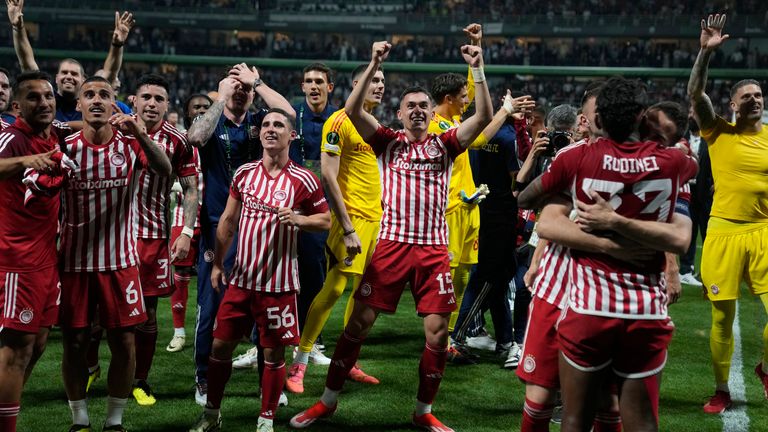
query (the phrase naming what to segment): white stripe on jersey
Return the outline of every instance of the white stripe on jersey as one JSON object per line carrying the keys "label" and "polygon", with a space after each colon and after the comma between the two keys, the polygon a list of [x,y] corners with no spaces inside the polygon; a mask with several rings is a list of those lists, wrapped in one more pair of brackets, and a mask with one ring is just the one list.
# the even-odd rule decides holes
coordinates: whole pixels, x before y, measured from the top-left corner
{"label": "white stripe on jersey", "polygon": [[378,238],[410,244],[435,245],[447,245],[447,226],[445,220],[445,213],[448,196],[448,188],[453,162],[444,143],[435,136],[425,143],[416,145],[409,143],[401,131],[396,139],[387,144],[385,151],[379,155],[378,160],[382,190],[383,214]]}
{"label": "white stripe on jersey", "polygon": [[138,259],[136,248],[136,211],[138,203],[137,194],[140,160],[139,149],[134,137],[127,137],[118,132],[110,143],[97,146],[86,143],[80,132],[67,138],[68,154],[79,166],[67,183],[63,192],[61,252],[65,271],[104,271],[117,270],[137,265]]}
{"label": "white stripe on jersey", "polygon": [[11,141],[14,137],[14,134],[7,132],[2,132],[4,133],[0,133],[0,153],[3,153],[2,152]]}
{"label": "white stripe on jersey", "polygon": [[549,242],[546,246],[542,256],[540,266],[533,284],[533,294],[541,299],[562,309],[567,305],[568,296],[566,295],[569,283],[570,274],[569,270],[571,262],[569,249],[561,245],[551,242]]}

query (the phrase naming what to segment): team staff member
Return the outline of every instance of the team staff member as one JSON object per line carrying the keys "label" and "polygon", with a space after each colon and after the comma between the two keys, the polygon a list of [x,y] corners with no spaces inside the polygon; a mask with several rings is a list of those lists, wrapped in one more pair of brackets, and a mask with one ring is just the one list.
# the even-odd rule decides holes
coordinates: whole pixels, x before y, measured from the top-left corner
{"label": "team staff member", "polygon": [[[220,406],[225,386],[232,371],[232,353],[242,338],[249,334],[255,322],[260,333],[259,340],[265,355],[261,410],[257,425],[257,432],[273,432],[273,423],[285,377],[284,351],[286,345],[297,344],[299,337],[296,316],[296,294],[299,289],[296,242],[299,230],[327,230],[330,226],[330,215],[319,179],[308,170],[290,161],[288,153],[290,139],[296,135],[289,114],[279,109],[272,109],[265,116],[259,132],[265,155],[262,160],[245,164],[235,173],[228,201],[217,230],[216,253],[211,278],[214,289],[222,291],[228,278],[229,283],[216,318],[213,347],[209,363],[209,393],[204,412],[190,432],[217,431],[221,423]],[[223,252],[230,248],[236,230],[239,231],[236,260],[231,274],[226,275],[223,264]]]}
{"label": "team staff member", "polygon": [[[210,275],[214,254],[215,233],[220,216],[224,210],[233,174],[242,164],[261,158],[262,150],[258,132],[267,110],[262,109],[254,113],[247,111],[253,102],[255,95],[259,95],[269,108],[281,108],[291,116],[295,115],[293,109],[283,97],[263,83],[256,68],[249,68],[244,63],[234,66],[219,84],[217,99],[206,112],[193,123],[187,133],[188,143],[199,148],[205,190],[200,216],[201,229],[200,254],[198,262],[198,309],[195,342],[196,386],[196,402],[204,406],[207,390],[207,370],[212,340],[212,330],[221,295],[213,289],[210,283]],[[224,259],[225,268],[230,270],[234,260],[234,248],[231,248]]]}
{"label": "team staff member", "polygon": [[69,129],[64,131],[52,126],[56,111],[54,91],[47,74],[37,71],[22,74],[17,77],[13,93],[22,113],[14,124],[0,133],[0,201],[4,205],[3,215],[0,219],[0,281],[0,306],[4,312],[0,316],[0,414],[0,432],[14,432],[24,383],[45,349],[50,327],[57,322],[58,310],[59,282],[56,245],[58,224],[55,215],[59,214],[60,200],[58,189],[52,193],[33,197],[31,201],[25,204],[26,187],[22,181],[26,169],[57,171],[59,164],[54,158]]}
{"label": "team staff member", "polygon": [[[704,92],[707,80],[708,64],[713,54],[729,36],[722,33],[726,19],[725,15],[711,15],[701,22],[700,49],[688,83],[688,92],[694,111],[694,116],[701,128],[701,137],[708,143],[714,186],[714,198],[701,260],[702,282],[712,305],[712,323],[710,335],[710,346],[716,385],[715,393],[704,406],[704,412],[712,414],[721,413],[732,405],[728,384],[731,359],[734,347],[733,326],[741,281],[747,282],[752,293],[758,296],[768,312],[768,266],[764,246],[768,240],[768,182],[765,175],[768,169],[768,130],[761,122],[764,107],[763,94],[758,82],[750,79],[737,82],[731,89],[730,107],[735,114],[736,123],[730,123],[716,114],[710,99]],[[768,398],[768,325],[763,332],[763,355],[755,370]]]}
{"label": "team staff member", "polygon": [[[322,289],[310,306],[305,327],[301,334],[299,350],[288,373],[286,389],[294,393],[302,393],[304,389],[303,379],[308,362],[316,349],[315,342],[326,322],[333,307],[352,278],[353,291],[357,289],[364,269],[369,262],[375,246],[381,217],[381,191],[378,167],[375,155],[369,145],[365,143],[342,108],[331,115],[324,125],[321,158],[322,178],[332,211],[332,222],[326,248],[331,267]],[[364,110],[370,114],[381,102],[385,87],[383,71],[377,70],[365,94]],[[350,378],[362,383],[378,384],[379,380],[364,373],[356,364],[350,371]],[[352,87],[356,86],[367,65],[360,65],[352,73]],[[344,325],[348,322],[355,301],[351,296],[346,307]]]}

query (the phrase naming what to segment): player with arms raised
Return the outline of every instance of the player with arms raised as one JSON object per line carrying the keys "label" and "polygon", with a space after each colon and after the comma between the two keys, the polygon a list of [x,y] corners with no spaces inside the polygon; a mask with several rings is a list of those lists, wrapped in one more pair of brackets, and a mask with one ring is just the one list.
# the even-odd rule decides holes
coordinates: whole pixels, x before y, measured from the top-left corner
{"label": "player with arms raised", "polygon": [[[221,424],[220,408],[225,386],[232,372],[232,353],[244,336],[249,336],[255,322],[260,332],[260,341],[265,357],[261,411],[257,427],[257,432],[272,432],[274,418],[285,378],[284,348],[299,343],[296,297],[299,286],[297,255],[297,238],[300,230],[319,232],[330,228],[330,215],[319,179],[309,170],[289,160],[289,144],[296,134],[289,114],[279,109],[270,109],[262,121],[260,135],[265,157],[261,160],[245,164],[236,171],[226,207],[219,220],[211,279],[214,289],[221,291],[229,282],[217,314],[212,351],[209,359],[207,404],[198,422],[189,432],[217,432]],[[224,252],[230,249],[236,231],[238,235],[237,254],[230,276],[224,274]]]}
{"label": "player with arms raised", "polygon": [[380,313],[394,313],[406,283],[410,282],[418,313],[423,317],[426,342],[419,368],[419,389],[413,421],[416,425],[432,431],[452,431],[431,414],[431,407],[442,378],[447,356],[449,315],[456,307],[450,275],[445,214],[452,161],[473,142],[492,118],[492,105],[483,70],[482,50],[478,47],[464,45],[461,49],[464,59],[472,68],[477,90],[475,114],[458,127],[439,135],[427,133],[433,108],[428,91],[420,87],[408,87],[402,94],[398,116],[405,130],[395,131],[380,125],[375,118],[364,110],[365,93],[381,64],[389,53],[391,46],[388,42],[375,42],[372,51],[372,60],[348,99],[345,111],[365,142],[370,144],[378,159],[382,190],[383,214],[378,243],[355,297],[356,303],[348,323],[337,344],[326,380],[326,388],[320,401],[291,420],[292,427],[305,428],[318,419],[332,415],[345,379],[358,358],[362,343]]}

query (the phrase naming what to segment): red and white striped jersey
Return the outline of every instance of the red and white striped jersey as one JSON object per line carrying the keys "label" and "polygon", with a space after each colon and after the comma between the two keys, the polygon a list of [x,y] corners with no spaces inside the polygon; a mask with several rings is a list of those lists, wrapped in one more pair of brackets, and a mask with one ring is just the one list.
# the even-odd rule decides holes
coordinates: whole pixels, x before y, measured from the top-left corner
{"label": "red and white striped jersey", "polygon": [[455,158],[464,151],[456,137],[456,127],[438,135],[430,133],[424,141],[415,143],[409,142],[404,132],[380,126],[369,142],[378,159],[382,191],[382,202],[383,214],[378,238],[410,244],[431,245],[446,245],[448,240],[445,216],[452,165]]}
{"label": "red and white striped jersey", "polygon": [[168,239],[169,231],[167,224],[171,188],[174,175],[180,178],[190,176],[197,175],[199,171],[191,148],[188,144],[185,136],[169,123],[163,120],[155,132],[149,134],[150,138],[163,149],[170,161],[173,168],[173,174],[169,176],[158,175],[147,168],[142,168],[140,173],[138,200],[139,205],[138,214],[138,238]]}
{"label": "red and white striped jersey", "polygon": [[[570,190],[574,200],[591,203],[590,191],[595,191],[613,206],[617,213],[629,218],[667,222],[671,220],[679,189],[697,172],[697,163],[678,149],[665,147],[653,142],[631,143],[617,143],[605,138],[601,138],[589,145],[575,145],[558,153],[548,170],[542,176],[542,188],[550,194]],[[630,319],[662,319],[666,317],[666,288],[662,272],[665,265],[664,254],[660,252],[646,265],[636,266],[603,254],[571,250],[572,261],[570,279],[570,307],[580,313]]]}
{"label": "red and white striped jersey", "polygon": [[137,231],[136,214],[138,207],[138,181],[141,168],[147,166],[147,159],[136,138],[125,135],[115,129],[113,137],[107,144],[96,145],[87,141],[82,131],[68,137],[66,144],[68,156],[79,165],[68,182],[63,192],[62,210],[61,259],[65,271],[111,271],[138,265],[136,246]]}
{"label": "red and white striped jersey", "polygon": [[569,285],[570,271],[569,271],[571,259],[569,249],[557,243],[548,242],[542,255],[541,261],[533,285],[533,294],[541,299],[562,309],[567,305],[568,296],[566,295]]}
{"label": "red and white striped jersey", "polygon": [[297,259],[297,241],[299,228],[283,224],[278,219],[277,212],[280,207],[287,207],[305,216],[329,211],[319,179],[310,171],[290,161],[276,177],[271,177],[264,166],[262,160],[241,165],[235,174],[229,196],[241,202],[241,211],[239,224],[236,260],[229,280],[230,284],[246,289],[274,293],[292,292],[299,290],[299,279]]}

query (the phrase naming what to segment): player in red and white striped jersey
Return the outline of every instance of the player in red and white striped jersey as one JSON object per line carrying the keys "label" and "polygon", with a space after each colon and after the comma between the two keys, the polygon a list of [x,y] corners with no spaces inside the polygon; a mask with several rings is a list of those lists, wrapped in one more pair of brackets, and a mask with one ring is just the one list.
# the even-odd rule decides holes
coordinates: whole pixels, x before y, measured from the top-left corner
{"label": "player in red and white striped jersey", "polygon": [[[598,251],[573,251],[570,274],[569,307],[558,327],[558,339],[561,351],[560,374],[564,398],[564,430],[579,430],[592,422],[594,408],[589,401],[594,400],[593,383],[604,375],[609,364],[621,381],[622,407],[649,407],[624,418],[626,428],[655,428],[657,423],[658,382],[648,383],[646,378],[655,377],[663,368],[666,358],[666,348],[671,338],[672,326],[666,315],[666,298],[663,275],[664,257],[659,251],[645,262],[624,262]],[[619,78],[611,78],[601,89],[597,99],[600,124],[609,138],[602,138],[589,145],[574,146],[560,153],[546,173],[520,195],[521,206],[531,205],[531,196],[541,192],[553,194],[570,189],[581,211],[580,220],[601,233],[609,226],[634,241],[651,248],[661,248],[675,252],[686,249],[691,237],[667,224],[668,230],[627,228],[637,220],[670,222],[678,190],[697,170],[696,162],[679,151],[653,142],[638,142],[636,136],[641,113],[644,109],[644,91],[639,84]],[[557,222],[543,213],[538,231],[541,236],[568,246],[569,238],[552,227]],[[590,212],[608,207],[598,193],[605,194],[621,223],[600,225]]]}
{"label": "player in red and white striped jersey", "polygon": [[85,396],[87,377],[86,357],[92,320],[91,314],[97,302],[102,326],[106,328],[112,354],[108,384],[107,418],[104,430],[121,431],[122,413],[131,390],[135,364],[134,326],[146,320],[139,277],[136,238],[137,189],[141,167],[147,167],[160,174],[171,175],[171,164],[163,150],[149,138],[141,121],[129,115],[112,113],[117,111],[112,86],[104,78],[92,77],[83,84],[79,93],[78,108],[83,114],[85,128],[67,139],[67,155],[80,165],[64,188],[61,236],[62,285],[60,322],[64,336],[63,377],[76,431],[89,425]]}
{"label": "player in red and white striped jersey", "polygon": [[53,126],[56,107],[53,87],[47,74],[36,71],[18,75],[14,89],[21,112],[14,125],[4,129],[0,134],[0,201],[3,205],[3,213],[0,219],[0,313],[0,432],[15,431],[24,381],[43,352],[51,326],[57,322],[59,286],[56,246],[57,220],[60,204],[59,191],[37,196],[25,204],[27,188],[23,182],[26,171],[35,170],[53,172],[58,171],[54,156],[67,133]]}
{"label": "player in red and white striped jersey", "polygon": [[[186,258],[194,231],[195,218],[199,206],[197,191],[199,170],[192,149],[188,144],[185,136],[164,119],[169,107],[169,83],[164,77],[154,74],[148,74],[141,77],[137,84],[135,103],[137,114],[145,124],[150,137],[164,152],[171,163],[173,171],[170,175],[159,174],[150,169],[142,168],[139,176],[138,195],[138,232],[137,249],[139,256],[139,269],[147,320],[136,327],[136,368],[133,395],[139,405],[154,405],[156,399],[147,381],[155,352],[158,334],[157,317],[158,298],[170,295],[173,290],[171,275],[171,257]],[[180,206],[189,214],[181,234],[169,250],[170,227],[168,226],[170,195],[174,177],[178,178],[185,196]]]}
{"label": "player in red and white striped jersey", "polygon": [[[223,290],[228,285],[217,314],[212,353],[209,359],[207,404],[198,422],[189,430],[197,432],[216,430],[221,421],[220,406],[225,386],[231,373],[233,351],[244,336],[249,335],[255,322],[260,332],[259,342],[264,349],[265,368],[262,380],[262,403],[257,429],[270,431],[285,380],[284,346],[299,344],[299,331],[296,316],[296,297],[299,287],[297,241],[300,230],[318,232],[330,229],[330,213],[319,179],[310,171],[289,160],[289,144],[295,133],[291,119],[285,111],[271,108],[261,123],[260,137],[264,152],[264,159],[242,165],[235,173],[226,207],[219,221],[211,278],[214,289]],[[231,275],[224,276],[224,253],[230,248],[235,232],[238,233],[237,253]]]}
{"label": "player in red and white striped jersey", "polygon": [[406,283],[410,282],[418,313],[423,316],[426,342],[419,368],[420,383],[413,423],[431,430],[452,431],[431,414],[431,406],[440,384],[447,359],[448,333],[448,317],[456,307],[451,278],[447,245],[448,240],[445,216],[448,188],[453,160],[473,142],[493,118],[492,105],[483,69],[482,51],[479,47],[466,45],[461,48],[463,58],[471,67],[476,86],[476,113],[458,127],[438,135],[427,133],[433,109],[428,91],[420,87],[407,88],[402,94],[398,116],[405,129],[397,132],[380,125],[372,115],[364,110],[365,91],[392,47],[386,42],[375,42],[372,49],[372,60],[354,88],[344,109],[364,141],[370,144],[378,159],[382,190],[383,217],[376,248],[355,295],[356,304],[344,332],[338,341],[328,373],[325,391],[319,402],[291,419],[291,426],[299,428],[307,427],[319,418],[328,417],[336,410],[338,395],[349,372],[356,362],[363,341],[380,313],[394,313]]}

